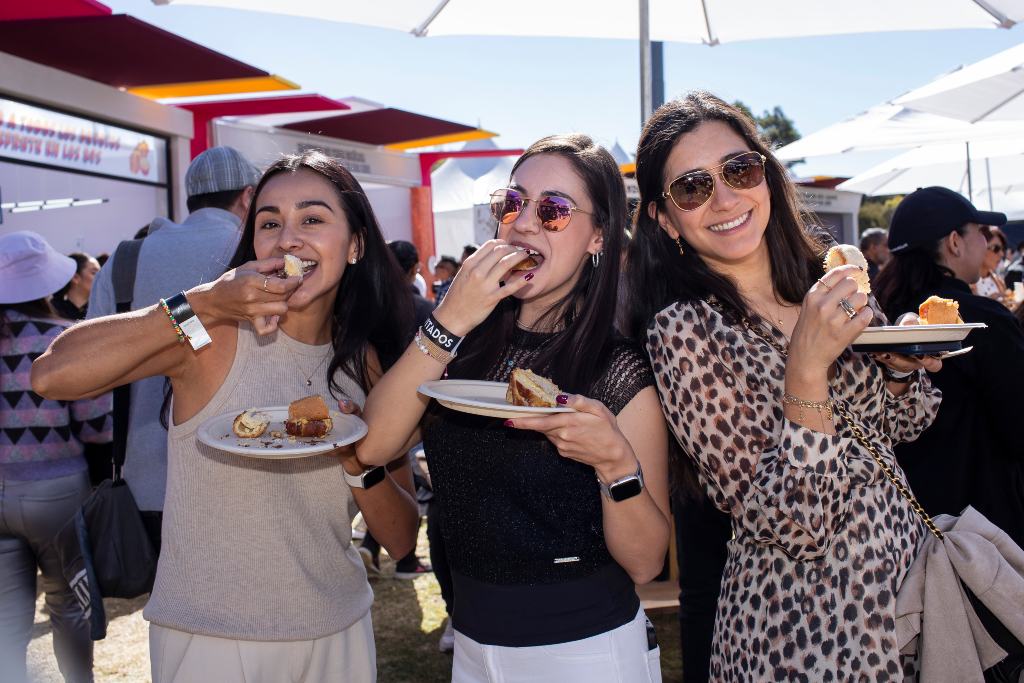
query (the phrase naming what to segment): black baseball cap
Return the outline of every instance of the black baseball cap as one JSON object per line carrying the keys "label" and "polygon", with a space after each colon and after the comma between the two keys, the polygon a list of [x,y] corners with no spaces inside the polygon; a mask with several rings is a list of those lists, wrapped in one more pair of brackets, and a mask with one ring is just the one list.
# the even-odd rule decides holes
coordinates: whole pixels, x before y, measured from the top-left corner
{"label": "black baseball cap", "polygon": [[948,188],[933,186],[918,189],[904,198],[897,207],[891,219],[888,236],[888,245],[891,252],[898,251],[935,242],[967,223],[999,226],[1008,222],[1005,213],[980,211],[964,196]]}

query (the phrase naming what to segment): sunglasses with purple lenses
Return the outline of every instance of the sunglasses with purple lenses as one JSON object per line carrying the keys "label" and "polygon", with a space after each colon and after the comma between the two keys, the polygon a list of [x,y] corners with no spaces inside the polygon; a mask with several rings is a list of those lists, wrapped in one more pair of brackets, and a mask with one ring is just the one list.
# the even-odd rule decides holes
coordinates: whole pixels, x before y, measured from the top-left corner
{"label": "sunglasses with purple lenses", "polygon": [[493,217],[501,224],[509,224],[515,221],[529,202],[534,202],[537,217],[544,229],[549,231],[556,232],[563,230],[568,226],[573,212],[589,213],[578,208],[568,199],[558,196],[546,196],[538,200],[527,197],[518,191],[510,188],[504,188],[491,193],[490,208]]}

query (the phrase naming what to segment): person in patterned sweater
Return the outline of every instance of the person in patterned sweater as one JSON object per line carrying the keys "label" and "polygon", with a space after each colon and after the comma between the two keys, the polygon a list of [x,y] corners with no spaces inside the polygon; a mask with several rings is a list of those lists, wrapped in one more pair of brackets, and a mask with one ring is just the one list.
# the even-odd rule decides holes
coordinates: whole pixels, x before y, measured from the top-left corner
{"label": "person in patterned sweater", "polygon": [[41,236],[27,230],[0,236],[0,681],[26,681],[26,653],[33,624],[38,569],[51,621],[55,656],[66,681],[92,681],[92,647],[88,622],[61,571],[61,564],[50,541],[88,496],[90,485],[84,451],[85,443],[108,443],[112,440],[111,394],[71,402],[47,400],[30,389],[30,365],[71,322],[58,318],[48,299],[76,274],[75,260],[57,253]]}

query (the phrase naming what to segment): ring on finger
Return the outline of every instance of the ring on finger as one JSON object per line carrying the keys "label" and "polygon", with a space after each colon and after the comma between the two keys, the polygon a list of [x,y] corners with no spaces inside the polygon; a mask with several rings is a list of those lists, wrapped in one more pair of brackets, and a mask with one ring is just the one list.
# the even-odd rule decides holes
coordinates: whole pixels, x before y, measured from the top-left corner
{"label": "ring on finger", "polygon": [[263,291],[268,292],[268,288],[267,287],[269,280],[269,276],[265,276],[264,282],[262,287]]}
{"label": "ring on finger", "polygon": [[845,298],[841,298],[839,301],[840,306],[852,321],[857,315],[857,311],[849,301]]}
{"label": "ring on finger", "polygon": [[825,287],[827,291],[831,292],[832,291],[832,287],[823,280],[819,278],[817,281],[820,284],[824,287]]}

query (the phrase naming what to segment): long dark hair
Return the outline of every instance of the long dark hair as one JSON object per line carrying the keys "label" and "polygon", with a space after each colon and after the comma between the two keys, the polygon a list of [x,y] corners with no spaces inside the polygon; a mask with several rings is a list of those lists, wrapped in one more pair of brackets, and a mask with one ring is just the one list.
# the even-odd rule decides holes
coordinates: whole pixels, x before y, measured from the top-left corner
{"label": "long dark hair", "polygon": [[[771,277],[776,293],[788,302],[799,302],[822,271],[821,258],[825,243],[809,232],[809,215],[802,206],[785,167],[774,157],[768,144],[761,138],[753,121],[740,110],[708,92],[696,91],[661,106],[646,123],[640,138],[636,158],[636,177],[641,198],[634,213],[633,228],[627,259],[628,334],[641,343],[645,341],[646,331],[655,314],[673,302],[700,300],[713,296],[737,315],[749,315],[749,307],[732,279],[716,272],[679,236],[685,254],[680,256],[679,247],[647,212],[652,201],[660,212],[667,209],[662,193],[669,179],[664,176],[667,160],[679,138],[709,121],[723,122],[744,139],[750,149],[766,156],[765,171],[771,202],[771,211],[765,235],[771,266]],[[694,465],[675,439],[670,439],[673,484],[679,495],[698,500],[703,496]]]}
{"label": "long dark hair", "polygon": [[12,336],[9,327],[10,322],[7,313],[11,311],[19,313],[27,317],[41,319],[59,319],[60,317],[53,308],[48,296],[31,301],[12,304],[0,304],[0,339]]}
{"label": "long dark hair", "polygon": [[[952,271],[940,263],[940,250],[944,238],[931,243],[893,252],[890,259],[877,275],[872,284],[875,297],[889,320],[893,321],[905,312],[917,312],[923,294],[935,291],[945,278],[954,276]],[[966,234],[966,227],[962,226],[954,230],[961,235]]]}
{"label": "long dark hair", "polygon": [[[368,393],[371,382],[365,357],[369,347],[373,347],[385,372],[398,359],[411,339],[412,317],[411,294],[398,265],[387,246],[366,194],[352,174],[339,163],[319,151],[311,150],[299,155],[284,156],[269,167],[255,188],[254,200],[246,217],[240,243],[228,267],[235,268],[256,258],[254,247],[256,198],[271,178],[280,174],[308,170],[321,175],[333,185],[344,211],[353,236],[361,246],[361,255],[357,263],[345,267],[333,307],[331,332],[334,353],[326,372],[332,393],[342,389],[333,377],[339,368]],[[348,254],[338,254],[343,260]]]}
{"label": "long dark hair", "polygon": [[[513,166],[512,175],[528,159],[541,155],[554,155],[568,160],[584,183],[593,207],[593,220],[603,236],[603,255],[597,268],[588,262],[570,292],[541,316],[543,327],[562,330],[542,351],[536,362],[537,368],[545,368],[560,387],[574,393],[590,391],[613,347],[614,335],[613,328],[619,272],[619,261],[627,219],[627,207],[624,185],[617,165],[610,153],[584,134],[565,134],[546,137],[532,144]],[[513,296],[501,302],[486,320],[473,331],[462,345],[463,350],[450,367],[451,377],[484,377],[512,338],[520,304]]]}
{"label": "long dark hair", "polygon": [[667,160],[678,139],[708,121],[723,122],[744,139],[750,149],[766,156],[765,171],[772,206],[765,235],[770,259],[772,281],[776,291],[786,302],[799,303],[822,272],[821,259],[825,244],[809,230],[810,215],[802,205],[785,167],[774,157],[768,144],[761,138],[753,121],[743,112],[708,92],[697,91],[661,106],[643,128],[636,155],[636,177],[641,198],[634,214],[634,231],[629,250],[627,272],[629,287],[629,334],[642,342],[653,315],[675,301],[705,299],[712,295],[733,311],[746,315],[751,312],[732,279],[716,272],[680,237],[685,255],[680,255],[678,246],[648,213],[648,207],[653,201],[660,212],[667,209],[662,194],[666,185],[665,168]]}

